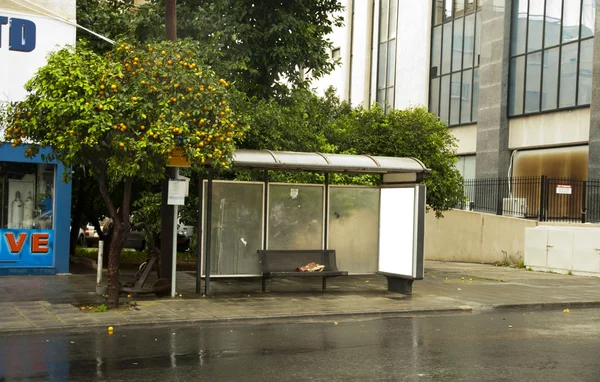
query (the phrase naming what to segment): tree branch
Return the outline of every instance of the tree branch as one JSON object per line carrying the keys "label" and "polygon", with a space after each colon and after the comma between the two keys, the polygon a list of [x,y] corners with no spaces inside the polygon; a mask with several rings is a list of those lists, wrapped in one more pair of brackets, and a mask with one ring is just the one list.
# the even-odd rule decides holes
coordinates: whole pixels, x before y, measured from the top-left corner
{"label": "tree branch", "polygon": [[100,170],[100,173],[94,172],[94,176],[96,179],[99,187],[99,191],[107,207],[109,213],[114,222],[116,222],[118,218],[120,224],[120,220],[117,211],[113,202],[111,199],[110,194],[106,180],[106,175],[105,171]]}

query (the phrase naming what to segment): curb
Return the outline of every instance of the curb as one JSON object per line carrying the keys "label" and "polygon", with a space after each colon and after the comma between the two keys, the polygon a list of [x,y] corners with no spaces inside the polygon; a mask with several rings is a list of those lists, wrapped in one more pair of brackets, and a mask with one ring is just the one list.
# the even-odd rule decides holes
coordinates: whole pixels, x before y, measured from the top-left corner
{"label": "curb", "polygon": [[578,308],[596,308],[600,307],[600,301],[590,301],[588,302],[584,301],[582,302],[565,302],[540,303],[522,304],[506,304],[492,305],[492,308],[496,310],[514,310],[518,309],[529,310],[545,310],[562,309],[569,308],[567,309]]}
{"label": "curb", "polygon": [[[337,317],[357,317],[364,318],[403,317],[415,315],[432,314],[472,313],[472,307],[467,305],[454,308],[430,309],[400,310],[389,310],[377,312],[333,312],[315,313],[302,315],[294,314],[288,314],[261,316],[224,317],[220,318],[216,317],[195,319],[182,319],[139,322],[133,322],[117,323],[110,325],[116,328],[129,328],[160,327],[172,325],[190,325],[200,323],[206,324],[213,323],[237,322],[241,323],[254,321],[266,323],[275,320],[289,320],[294,319],[298,320],[313,319],[331,319]],[[13,334],[23,334],[53,332],[61,331],[69,332],[104,327],[110,324],[102,323],[85,323],[87,324],[49,326],[40,328],[0,328],[0,335]]]}

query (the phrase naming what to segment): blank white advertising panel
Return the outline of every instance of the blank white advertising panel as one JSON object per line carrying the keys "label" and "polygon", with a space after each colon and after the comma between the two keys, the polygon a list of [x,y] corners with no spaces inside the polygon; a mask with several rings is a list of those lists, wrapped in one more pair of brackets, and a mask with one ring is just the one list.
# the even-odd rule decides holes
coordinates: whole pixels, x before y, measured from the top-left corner
{"label": "blank white advertising panel", "polygon": [[382,188],[380,202],[380,215],[379,256],[379,272],[395,274],[410,277],[414,277],[414,246],[415,234],[414,230],[415,216],[415,187],[408,187],[406,188]]}

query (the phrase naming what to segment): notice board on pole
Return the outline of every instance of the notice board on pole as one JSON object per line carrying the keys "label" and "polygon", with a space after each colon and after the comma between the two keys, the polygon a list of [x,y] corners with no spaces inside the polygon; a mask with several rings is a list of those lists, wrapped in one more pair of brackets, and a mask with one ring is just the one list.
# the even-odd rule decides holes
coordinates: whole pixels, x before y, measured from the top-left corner
{"label": "notice board on pole", "polygon": [[185,205],[185,198],[187,194],[187,187],[189,183],[184,179],[170,179],[168,187],[168,196],[167,205]]}

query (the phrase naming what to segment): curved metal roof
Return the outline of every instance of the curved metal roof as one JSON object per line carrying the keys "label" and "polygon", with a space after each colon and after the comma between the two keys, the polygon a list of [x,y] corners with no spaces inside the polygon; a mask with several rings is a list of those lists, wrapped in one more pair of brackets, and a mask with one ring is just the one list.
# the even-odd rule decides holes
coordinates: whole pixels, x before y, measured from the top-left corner
{"label": "curved metal roof", "polygon": [[289,171],[319,171],[323,172],[356,173],[382,174],[391,173],[425,173],[430,171],[422,162],[414,158],[381,157],[377,156],[362,155],[313,153],[295,152],[279,152],[267,150],[249,150],[239,149],[233,153],[233,167]]}

